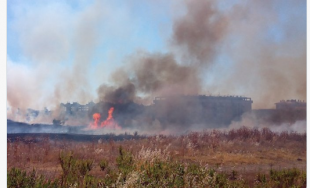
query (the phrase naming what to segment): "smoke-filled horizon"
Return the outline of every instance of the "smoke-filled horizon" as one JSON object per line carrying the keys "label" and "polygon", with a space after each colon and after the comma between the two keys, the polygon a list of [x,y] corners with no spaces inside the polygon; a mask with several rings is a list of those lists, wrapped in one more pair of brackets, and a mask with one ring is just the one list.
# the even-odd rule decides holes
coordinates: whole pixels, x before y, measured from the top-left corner
{"label": "smoke-filled horizon", "polygon": [[255,0],[230,2],[211,0],[196,0],[144,2],[140,0],[125,3],[104,1],[92,1],[86,2],[81,0],[74,3],[67,1],[58,1],[39,3],[13,1],[8,3],[8,50],[7,73],[7,103],[11,110],[32,108],[39,109],[46,107],[56,111],[61,102],[74,101],[85,103],[90,101],[123,102],[132,101],[140,103],[149,104],[154,97],[162,95],[185,94],[240,95],[253,98],[253,108],[274,108],[274,103],[284,99],[295,99],[306,100],[306,1],[282,1],[278,0],[266,1]]}

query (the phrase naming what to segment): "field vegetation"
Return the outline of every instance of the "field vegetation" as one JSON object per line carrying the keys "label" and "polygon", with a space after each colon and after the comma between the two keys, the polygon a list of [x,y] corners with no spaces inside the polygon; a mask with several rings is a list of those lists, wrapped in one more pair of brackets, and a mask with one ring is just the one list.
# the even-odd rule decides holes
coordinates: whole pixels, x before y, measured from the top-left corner
{"label": "field vegetation", "polygon": [[7,177],[8,187],[306,187],[306,134],[301,134],[285,132],[275,133],[266,128],[260,130],[244,128],[226,131],[215,130],[211,131],[195,132],[180,136],[171,136],[161,135],[145,137],[140,137],[135,133],[136,139],[117,141],[113,140],[113,135],[110,140],[99,139],[92,142],[51,139],[47,136],[41,137],[24,137],[7,141],[7,165],[8,173]]}

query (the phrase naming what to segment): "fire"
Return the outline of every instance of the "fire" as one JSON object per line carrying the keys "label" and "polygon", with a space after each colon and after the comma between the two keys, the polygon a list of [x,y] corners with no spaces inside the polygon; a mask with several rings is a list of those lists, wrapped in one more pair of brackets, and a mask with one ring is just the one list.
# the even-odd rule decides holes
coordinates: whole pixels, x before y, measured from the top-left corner
{"label": "fire", "polygon": [[113,116],[114,107],[111,107],[108,112],[108,116],[106,120],[101,123],[101,127],[116,129],[121,129],[121,127],[117,124],[118,123],[114,121]]}
{"label": "fire", "polygon": [[108,112],[108,116],[106,120],[105,121],[101,123],[101,127],[103,127],[107,125],[109,125],[107,124],[113,120],[113,114],[112,116],[114,109],[114,107],[111,107]]}
{"label": "fire", "polygon": [[90,124],[90,127],[93,129],[97,129],[98,128],[98,124],[100,120],[101,116],[99,113],[97,113],[93,114],[93,116],[94,122]]}
{"label": "fire", "polygon": [[[121,128],[113,118],[113,115],[114,107],[111,107],[108,112],[108,116],[106,120],[102,122],[101,123],[100,127],[103,128],[116,129],[121,129]],[[93,115],[94,122],[91,123],[90,126],[91,129],[95,129],[100,128],[98,127],[101,116],[99,113],[96,113],[94,114]]]}

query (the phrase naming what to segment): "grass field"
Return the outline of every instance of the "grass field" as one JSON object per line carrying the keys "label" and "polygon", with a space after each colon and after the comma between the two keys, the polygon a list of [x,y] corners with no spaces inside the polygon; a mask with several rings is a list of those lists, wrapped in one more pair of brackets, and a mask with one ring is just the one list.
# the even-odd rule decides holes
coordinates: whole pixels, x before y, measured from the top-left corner
{"label": "grass field", "polygon": [[29,184],[33,187],[41,182],[40,186],[44,184],[50,187],[168,187],[287,187],[294,185],[298,187],[306,187],[306,134],[288,133],[289,132],[275,133],[266,128],[261,130],[244,128],[227,131],[217,131],[194,132],[180,136],[168,136],[162,135],[146,137],[137,136],[129,140],[115,141],[112,136],[110,140],[100,139],[93,141],[78,141],[62,139],[52,139],[47,135],[39,137],[28,136],[12,141],[8,139],[7,146],[8,187],[15,187],[21,183]]}

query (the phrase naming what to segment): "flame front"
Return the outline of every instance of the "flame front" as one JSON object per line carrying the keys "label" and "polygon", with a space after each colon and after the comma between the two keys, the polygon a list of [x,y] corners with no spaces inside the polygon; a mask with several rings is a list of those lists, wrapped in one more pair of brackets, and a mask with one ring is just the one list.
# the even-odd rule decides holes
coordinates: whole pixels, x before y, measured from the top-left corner
{"label": "flame front", "polygon": [[117,124],[118,123],[114,121],[113,116],[114,107],[111,107],[108,112],[108,116],[106,120],[101,123],[101,127],[103,127],[113,129],[121,129],[121,127]]}
{"label": "flame front", "polygon": [[[114,107],[111,107],[108,112],[108,116],[106,120],[102,122],[101,123],[100,127],[102,128],[117,129],[117,130],[121,129],[121,128],[113,118],[113,115]],[[93,114],[93,116],[94,122],[90,123],[90,128],[93,129],[98,129],[99,127],[99,123],[101,116],[99,113],[97,113]]]}
{"label": "flame front", "polygon": [[94,122],[90,124],[90,128],[93,129],[97,129],[98,127],[98,126],[101,116],[99,113],[97,113],[93,114],[93,116]]}

